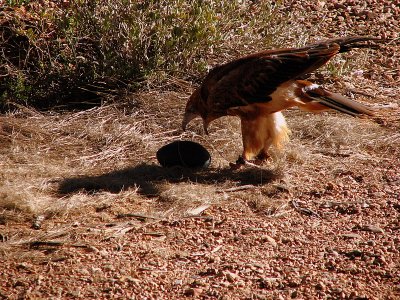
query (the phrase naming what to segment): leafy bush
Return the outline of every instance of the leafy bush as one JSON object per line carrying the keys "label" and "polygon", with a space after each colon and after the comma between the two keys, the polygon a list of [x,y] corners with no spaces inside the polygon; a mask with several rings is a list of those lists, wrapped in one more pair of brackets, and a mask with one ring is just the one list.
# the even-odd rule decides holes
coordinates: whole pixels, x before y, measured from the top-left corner
{"label": "leafy bush", "polygon": [[299,39],[302,29],[291,25],[293,17],[283,9],[283,5],[277,0],[274,5],[267,1],[244,1],[164,0],[142,1],[114,0],[73,0],[56,4],[50,1],[8,1],[8,5],[0,14],[0,42],[3,50],[0,54],[1,66],[0,105],[6,107],[9,101],[27,105],[54,105],[71,96],[78,97],[77,91],[91,89],[95,92],[103,88],[121,86],[139,87],[142,82],[155,82],[162,83],[167,76],[175,76],[188,80],[195,80],[205,73],[208,67],[248,52],[273,46],[280,46],[286,43],[288,39]]}

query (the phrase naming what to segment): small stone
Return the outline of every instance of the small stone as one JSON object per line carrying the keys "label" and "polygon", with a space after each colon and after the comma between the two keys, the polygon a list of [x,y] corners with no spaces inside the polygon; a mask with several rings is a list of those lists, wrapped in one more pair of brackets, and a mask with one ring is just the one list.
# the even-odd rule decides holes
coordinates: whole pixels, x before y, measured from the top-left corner
{"label": "small stone", "polygon": [[384,257],[385,256],[378,256],[377,258],[376,256],[373,262],[374,265],[386,265],[387,263]]}
{"label": "small stone", "polygon": [[381,228],[377,226],[373,225],[363,225],[361,229],[365,231],[369,231],[375,233],[384,233],[384,230]]}
{"label": "small stone", "polygon": [[367,18],[371,20],[371,19],[375,19],[377,16],[377,14],[371,11],[366,11],[366,14]]}
{"label": "small stone", "polygon": [[246,286],[246,284],[243,280],[239,280],[239,282],[238,280],[236,284],[238,287],[242,287]]}
{"label": "small stone", "polygon": [[340,255],[336,250],[330,249],[332,250],[328,250],[328,251],[330,255],[335,257],[339,257]]}
{"label": "small stone", "polygon": [[79,270],[79,272],[80,274],[85,276],[89,276],[90,274],[89,270],[85,269],[87,268],[83,268]]}
{"label": "small stone", "polygon": [[229,271],[226,271],[225,274],[226,277],[229,282],[231,282],[231,283],[236,281],[239,277],[237,274]]}
{"label": "small stone", "polygon": [[356,249],[357,250],[347,251],[349,252],[344,252],[344,255],[348,257],[354,259],[352,258],[358,257],[362,257],[364,253],[360,250]]}
{"label": "small stone", "polygon": [[261,237],[262,241],[270,243],[273,247],[277,247],[277,243],[276,243],[275,239],[268,235],[264,235]]}
{"label": "small stone", "polygon": [[324,291],[326,288],[325,284],[321,282],[318,282],[315,286],[316,289],[320,291]]}
{"label": "small stone", "polygon": [[179,279],[175,280],[174,284],[177,285],[182,285],[183,284],[183,280]]}
{"label": "small stone", "polygon": [[351,233],[346,233],[348,234],[343,234],[342,237],[346,239],[362,239],[362,238],[359,234]]}
{"label": "small stone", "polygon": [[99,253],[101,257],[106,258],[108,257],[109,253],[105,250],[100,250]]}
{"label": "small stone", "polygon": [[370,206],[368,203],[364,202],[361,204],[361,208],[369,208]]}
{"label": "small stone", "polygon": [[27,263],[23,263],[25,262],[18,264],[17,266],[17,270],[21,270],[29,272],[32,272],[32,268],[33,266],[31,264]]}
{"label": "small stone", "polygon": [[189,288],[185,290],[184,295],[187,296],[192,297],[196,297],[200,296],[203,292],[203,289],[201,288]]}
{"label": "small stone", "polygon": [[102,276],[103,274],[103,272],[100,268],[96,267],[92,267],[91,271],[93,275],[91,276]]}
{"label": "small stone", "polygon": [[103,266],[103,270],[109,272],[111,272],[115,270],[115,267],[111,264],[107,264]]}
{"label": "small stone", "polygon": [[45,216],[41,215],[35,217],[32,224],[32,228],[37,230],[41,228],[42,224],[42,223],[45,219]]}

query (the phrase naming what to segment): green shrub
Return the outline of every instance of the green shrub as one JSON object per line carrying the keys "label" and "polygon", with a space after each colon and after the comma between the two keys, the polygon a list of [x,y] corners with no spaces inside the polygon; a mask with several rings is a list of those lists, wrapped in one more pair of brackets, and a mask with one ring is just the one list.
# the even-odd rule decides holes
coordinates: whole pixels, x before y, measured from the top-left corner
{"label": "green shrub", "polygon": [[301,35],[301,28],[293,26],[292,15],[285,13],[279,1],[273,5],[268,1],[243,1],[167,0],[139,1],[117,0],[75,0],[63,4],[42,5],[42,1],[8,1],[8,7],[1,12],[0,31],[0,42],[4,50],[0,55],[1,62],[0,75],[4,80],[0,84],[0,102],[4,107],[9,101],[31,105],[55,105],[73,93],[82,88],[88,89],[89,84],[96,93],[96,86],[116,86],[127,85],[137,87],[143,82],[156,82],[160,84],[169,76],[176,76],[184,79],[195,80],[201,77],[210,66],[252,51],[285,44],[289,40],[298,40]]}

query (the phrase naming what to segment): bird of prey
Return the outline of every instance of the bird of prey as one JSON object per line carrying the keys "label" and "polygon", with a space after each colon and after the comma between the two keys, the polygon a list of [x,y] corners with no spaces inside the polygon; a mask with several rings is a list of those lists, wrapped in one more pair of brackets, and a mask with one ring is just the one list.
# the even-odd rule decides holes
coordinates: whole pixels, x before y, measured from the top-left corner
{"label": "bird of prey", "polygon": [[289,130],[281,111],[290,107],[296,106],[305,111],[318,112],[333,109],[351,115],[365,114],[370,115],[374,114],[369,108],[342,95],[329,91],[321,86],[302,79],[306,75],[324,65],[334,56],[339,53],[347,52],[354,48],[377,48],[376,42],[379,38],[360,36],[333,39],[324,41],[299,48],[290,48],[264,51],[242,57],[211,69],[200,86],[193,93],[187,102],[182,125],[184,131],[189,122],[197,117],[202,117],[205,134],[208,134],[208,125],[214,120],[223,116],[238,116],[241,120],[241,125],[243,145],[243,153],[236,162],[236,166],[255,160],[265,160],[268,156],[268,148],[272,145],[280,148],[288,138]]}

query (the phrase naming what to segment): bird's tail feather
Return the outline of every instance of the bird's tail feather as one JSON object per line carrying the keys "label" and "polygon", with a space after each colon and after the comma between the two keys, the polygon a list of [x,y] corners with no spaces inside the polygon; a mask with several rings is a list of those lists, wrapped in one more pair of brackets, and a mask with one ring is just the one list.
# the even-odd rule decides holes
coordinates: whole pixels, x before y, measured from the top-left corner
{"label": "bird's tail feather", "polygon": [[329,45],[336,44],[340,46],[339,52],[347,52],[355,48],[369,48],[376,49],[380,48],[379,43],[385,42],[386,40],[381,38],[369,36],[348,36],[350,37],[336,38],[332,39],[323,41],[322,42],[321,44],[317,43],[311,46],[321,47],[319,46],[324,45]]}
{"label": "bird's tail feather", "polygon": [[361,114],[372,115],[375,113],[366,106],[362,104],[337,93],[330,92],[320,87],[313,89],[307,89],[304,91],[306,95],[312,99],[312,100],[324,105],[325,106],[330,108],[353,116]]}

